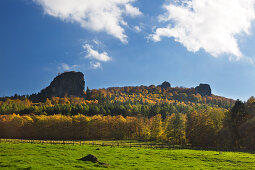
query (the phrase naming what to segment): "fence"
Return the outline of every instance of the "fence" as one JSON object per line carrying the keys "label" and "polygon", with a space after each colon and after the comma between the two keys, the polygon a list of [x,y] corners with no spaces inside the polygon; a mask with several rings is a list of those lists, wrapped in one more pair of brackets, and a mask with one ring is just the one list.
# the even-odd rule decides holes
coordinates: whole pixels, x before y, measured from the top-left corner
{"label": "fence", "polygon": [[37,140],[17,139],[0,139],[0,143],[4,142],[5,143],[11,143],[15,144],[22,143],[41,144],[60,144],[79,145],[87,145],[106,146],[114,147],[133,148],[138,148],[157,149],[184,149],[203,150],[219,151],[239,152],[244,152],[255,153],[255,150],[248,149],[244,148],[239,149],[227,148],[204,147],[195,147],[188,145],[180,146],[182,145],[171,145],[164,143],[148,143],[136,142],[132,142],[104,141],[93,141],[73,140]]}

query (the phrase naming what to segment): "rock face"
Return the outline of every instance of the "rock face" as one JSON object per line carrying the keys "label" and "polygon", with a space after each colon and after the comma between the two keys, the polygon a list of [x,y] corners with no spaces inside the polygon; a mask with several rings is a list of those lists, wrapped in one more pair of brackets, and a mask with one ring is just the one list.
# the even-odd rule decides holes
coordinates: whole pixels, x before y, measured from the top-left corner
{"label": "rock face", "polygon": [[168,82],[166,81],[164,82],[160,85],[158,85],[162,88],[166,88],[171,87],[171,84]]}
{"label": "rock face", "polygon": [[201,84],[195,88],[195,92],[200,94],[202,96],[211,96],[212,94],[211,95],[211,90],[210,85],[206,84]]}
{"label": "rock face", "polygon": [[38,101],[46,100],[47,98],[56,97],[62,97],[60,98],[67,96],[84,97],[84,89],[85,85],[84,76],[83,74],[84,73],[71,71],[72,72],[65,72],[61,74],[54,78],[54,79],[48,87],[42,90],[41,91],[36,97]]}

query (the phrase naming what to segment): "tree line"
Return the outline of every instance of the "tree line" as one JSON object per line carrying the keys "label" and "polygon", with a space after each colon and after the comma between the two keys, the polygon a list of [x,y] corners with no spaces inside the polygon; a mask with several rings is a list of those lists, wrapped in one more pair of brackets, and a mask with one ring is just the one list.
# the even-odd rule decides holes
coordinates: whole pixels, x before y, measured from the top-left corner
{"label": "tree line", "polygon": [[[193,103],[185,104],[187,103],[177,101],[173,102],[169,102],[167,101],[159,103],[145,103],[141,101],[136,103],[131,101],[124,101],[112,100],[112,102],[100,102],[97,100],[85,100],[84,98],[72,97],[68,98],[68,97],[61,98],[57,97],[53,97],[52,99],[48,99],[43,103],[33,103],[28,99],[23,100],[17,99],[8,99],[3,102],[0,101],[0,115],[12,114],[13,113],[21,115],[29,114],[44,115],[51,115],[58,114],[67,115],[71,116],[80,114],[88,116],[91,116],[99,114],[106,116],[107,115],[116,116],[114,115],[130,116],[134,116],[141,115],[149,118],[158,114],[161,114],[163,119],[170,115],[174,113],[184,113],[186,114],[199,109],[211,108],[212,106],[205,104],[197,104]],[[220,109],[224,111],[228,109],[220,108]],[[218,109],[219,107],[214,106]]]}
{"label": "tree line", "polygon": [[7,115],[0,115],[0,138],[7,138],[42,139],[63,139],[67,140],[75,139],[79,140],[98,139],[127,139],[150,140],[155,140],[164,141],[170,144],[185,145],[189,144],[193,146],[215,147],[238,148],[249,148],[254,149],[255,133],[255,100],[252,96],[247,102],[237,100],[234,106],[229,110],[223,110],[220,108],[206,108],[194,110],[189,113],[172,113],[163,118],[160,113],[151,117],[147,117],[140,114],[135,116],[125,116],[119,115],[113,116],[109,115],[105,116],[101,115],[86,116],[81,114],[71,116],[58,114],[49,116],[32,114],[28,115],[11,114]]}
{"label": "tree line", "polygon": [[67,140],[76,139],[128,139],[151,140],[159,140],[172,144],[213,147],[250,148],[254,148],[255,134],[255,99],[252,97],[246,102],[232,100],[217,96],[202,96],[195,92],[194,88],[165,88],[153,86],[141,86],[137,87],[123,87],[92,90],[87,89],[85,98],[71,97],[53,97],[42,102],[35,103],[30,100],[29,96],[21,96],[5,97],[0,99],[0,138],[7,138],[44,139],[63,139]]}

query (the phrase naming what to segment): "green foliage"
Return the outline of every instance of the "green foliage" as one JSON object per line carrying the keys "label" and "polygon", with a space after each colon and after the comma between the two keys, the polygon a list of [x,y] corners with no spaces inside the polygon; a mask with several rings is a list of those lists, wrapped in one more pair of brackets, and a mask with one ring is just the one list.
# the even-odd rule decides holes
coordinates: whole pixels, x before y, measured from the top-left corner
{"label": "green foliage", "polygon": [[224,112],[223,112],[219,109],[209,109],[205,110],[197,110],[189,114],[188,113],[186,133],[187,133],[187,138],[189,142],[190,143],[195,146],[217,146],[218,142],[218,132],[222,129],[223,125],[224,117]]}
{"label": "green foliage", "polygon": [[224,128],[221,130],[221,134],[223,143],[222,145],[226,144],[237,148],[244,147],[248,148],[255,149],[255,143],[254,145],[255,137],[255,133],[254,135],[255,127],[255,102],[254,97],[251,97],[246,103],[241,101],[237,100],[235,104],[232,108],[228,113],[225,120],[224,124]]}
{"label": "green foliage", "polygon": [[186,144],[186,115],[181,114],[177,113],[178,114],[172,114],[172,115],[167,117],[165,121],[165,136],[167,140],[170,144],[180,144],[182,145]]}

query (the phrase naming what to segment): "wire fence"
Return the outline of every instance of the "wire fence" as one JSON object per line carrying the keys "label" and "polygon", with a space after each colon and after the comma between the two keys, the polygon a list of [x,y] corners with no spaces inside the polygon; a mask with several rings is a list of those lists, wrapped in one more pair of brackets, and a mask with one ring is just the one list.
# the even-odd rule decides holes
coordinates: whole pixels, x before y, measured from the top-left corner
{"label": "wire fence", "polygon": [[122,142],[116,141],[94,141],[74,140],[38,140],[18,139],[0,139],[0,143],[10,143],[17,144],[21,143],[40,144],[51,144],[56,145],[54,144],[75,145],[84,145],[103,146],[113,147],[132,148],[137,148],[158,149],[185,149],[202,150],[219,151],[219,152],[223,151],[236,152],[244,152],[255,153],[255,150],[248,149],[244,148],[240,148],[236,149],[232,148],[226,148],[206,147],[195,147],[188,145],[172,145],[165,143],[146,143],[135,141],[137,142],[121,141]]}
{"label": "wire fence", "polygon": [[[126,142],[108,141],[93,141],[75,140],[36,140],[18,139],[0,139],[0,143],[3,142],[8,143],[12,143],[16,144],[21,143],[42,144],[62,144],[81,145],[98,145],[102,146],[121,147],[127,147],[131,148],[133,147],[148,148],[161,149],[170,147],[170,145],[165,144],[161,143],[157,144],[147,143],[143,143],[135,142],[137,143],[131,142]],[[176,145],[175,148],[177,148],[178,147]],[[179,146],[178,146],[179,149],[181,147]],[[172,148],[175,146],[171,146]]]}

